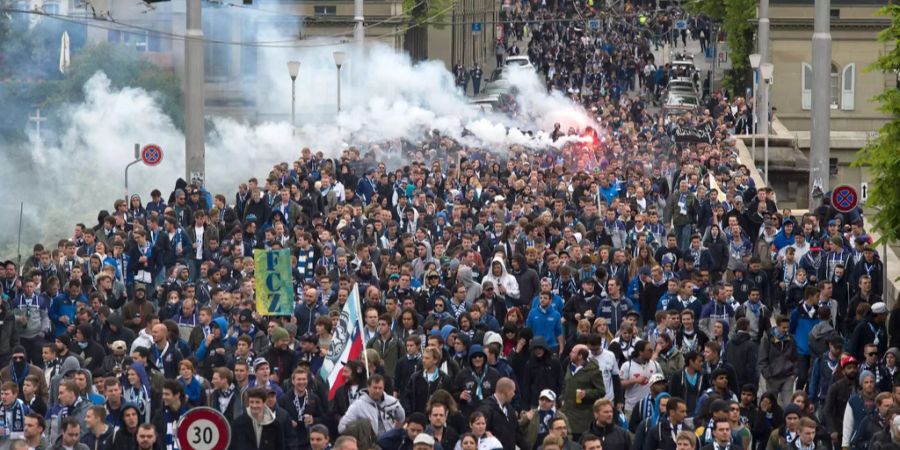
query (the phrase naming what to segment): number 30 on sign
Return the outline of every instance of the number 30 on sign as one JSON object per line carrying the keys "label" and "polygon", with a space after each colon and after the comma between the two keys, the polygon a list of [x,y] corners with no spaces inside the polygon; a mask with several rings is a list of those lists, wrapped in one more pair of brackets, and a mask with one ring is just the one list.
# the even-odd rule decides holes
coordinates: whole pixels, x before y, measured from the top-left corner
{"label": "number 30 on sign", "polygon": [[190,409],[179,421],[177,431],[177,438],[182,449],[203,450],[226,450],[230,444],[231,434],[230,425],[221,413],[213,409],[204,407]]}

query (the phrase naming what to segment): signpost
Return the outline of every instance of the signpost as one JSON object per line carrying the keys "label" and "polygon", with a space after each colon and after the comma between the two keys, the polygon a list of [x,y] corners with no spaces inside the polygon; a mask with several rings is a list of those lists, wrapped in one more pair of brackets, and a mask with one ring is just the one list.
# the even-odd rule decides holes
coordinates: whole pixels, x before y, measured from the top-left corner
{"label": "signpost", "polygon": [[685,20],[679,20],[675,21],[675,29],[680,30],[686,30],[687,28],[687,21]]}
{"label": "signpost", "polygon": [[868,183],[863,181],[860,185],[860,202],[865,204],[868,198]]}
{"label": "signpost", "polygon": [[125,166],[125,198],[126,204],[130,204],[128,188],[128,171],[131,166],[140,162],[152,167],[158,165],[162,160],[163,156],[163,152],[160,146],[153,144],[146,145],[142,148],[136,143],[134,147],[134,160]]}
{"label": "signpost", "polygon": [[601,23],[599,19],[592,19],[588,20],[588,28],[592,30],[599,30],[601,25]]}
{"label": "signpost", "polygon": [[231,431],[229,423],[219,411],[208,407],[196,407],[187,411],[180,419],[177,425],[177,438],[181,449],[204,450],[225,450],[229,447],[231,440]]}
{"label": "signpost", "polygon": [[847,213],[853,211],[857,206],[859,198],[856,191],[853,187],[846,185],[839,185],[832,190],[831,202],[833,207],[838,211],[842,213]]}
{"label": "signpost", "polygon": [[473,35],[480,35],[482,32],[482,23],[481,23],[476,22],[471,24],[471,31]]}

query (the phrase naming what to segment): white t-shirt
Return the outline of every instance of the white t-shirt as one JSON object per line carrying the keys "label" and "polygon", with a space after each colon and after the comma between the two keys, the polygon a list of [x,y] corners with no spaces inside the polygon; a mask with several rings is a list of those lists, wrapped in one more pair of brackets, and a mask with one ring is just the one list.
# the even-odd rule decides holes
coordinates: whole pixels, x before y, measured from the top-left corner
{"label": "white t-shirt", "polygon": [[634,384],[627,387],[624,392],[626,416],[629,416],[632,409],[639,401],[649,395],[650,391],[649,378],[654,374],[662,372],[659,366],[655,361],[651,360],[644,364],[637,363],[633,358],[623,363],[620,372],[620,378],[622,381],[631,379],[638,378],[642,375],[648,379],[642,384]]}
{"label": "white t-shirt", "polygon": [[608,400],[614,400],[614,390],[612,378],[613,374],[618,374],[619,369],[615,354],[608,350],[604,349],[600,354],[592,357],[597,364],[602,375],[606,392],[604,398]]}
{"label": "white t-shirt", "polygon": [[205,228],[201,227],[195,227],[196,241],[197,245],[196,250],[196,255],[195,259],[199,260],[203,260],[203,239]]}

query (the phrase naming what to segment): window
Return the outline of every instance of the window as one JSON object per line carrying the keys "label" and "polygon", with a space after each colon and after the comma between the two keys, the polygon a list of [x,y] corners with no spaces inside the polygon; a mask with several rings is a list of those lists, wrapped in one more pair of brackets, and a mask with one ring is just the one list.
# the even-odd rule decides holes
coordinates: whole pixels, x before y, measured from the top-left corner
{"label": "window", "polygon": [[[841,68],[832,62],[830,76],[829,80],[830,84],[830,107],[833,109],[839,109],[847,111],[851,111],[855,109],[855,63],[851,63]],[[803,110],[810,110],[812,105],[812,96],[813,70],[810,64],[804,62],[801,66],[802,68],[801,81],[801,106]]]}
{"label": "window", "polygon": [[855,63],[851,63],[843,68],[842,75],[841,105],[841,109],[847,111],[851,111],[855,109]]}
{"label": "window", "polygon": [[315,15],[332,15],[336,14],[336,6],[314,6],[314,11]]}
{"label": "window", "polygon": [[[221,81],[226,79],[230,74],[232,51],[231,53],[232,46],[215,43],[206,43],[204,46],[204,65],[205,79],[208,81]],[[232,23],[228,20],[213,20],[213,16],[208,14],[203,16],[203,27],[206,39],[221,41],[229,41],[233,40],[231,33]]]}
{"label": "window", "polygon": [[804,62],[802,65],[801,88],[802,92],[801,97],[801,106],[803,110],[811,110],[811,100],[812,96],[811,92],[812,86],[812,69],[810,64]]}
{"label": "window", "polygon": [[59,3],[55,2],[47,2],[43,4],[43,11],[48,14],[59,14],[60,12],[60,7]]}
{"label": "window", "polygon": [[129,47],[133,47],[136,51],[141,52],[146,52],[148,49],[148,36],[146,32],[125,32],[124,35],[124,40],[125,44]]}
{"label": "window", "polygon": [[830,105],[832,109],[837,109],[839,104],[840,96],[840,89],[841,87],[838,67],[832,62],[831,69],[830,80],[830,84],[831,100]]}

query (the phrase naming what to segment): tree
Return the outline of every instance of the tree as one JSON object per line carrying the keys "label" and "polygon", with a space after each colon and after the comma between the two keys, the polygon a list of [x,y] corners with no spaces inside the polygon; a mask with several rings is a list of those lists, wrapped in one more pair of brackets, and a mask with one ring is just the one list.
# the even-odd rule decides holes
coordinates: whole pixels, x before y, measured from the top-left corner
{"label": "tree", "polygon": [[739,95],[744,92],[744,88],[750,84],[750,70],[748,57],[752,50],[754,30],[751,20],[755,18],[756,12],[756,0],[697,0],[687,5],[688,9],[695,14],[703,14],[720,23],[719,29],[725,31],[731,54],[732,68],[725,76],[723,85],[725,89]]}
{"label": "tree", "polygon": [[169,115],[176,126],[181,128],[183,123],[183,109],[181,85],[173,70],[160,68],[156,66],[139,53],[124,45],[101,43],[83,49],[72,57],[71,64],[64,78],[53,83],[44,102],[47,106],[78,103],[84,100],[82,88],[88,79],[99,71],[104,72],[110,80],[112,88],[138,87],[154,94],[159,102],[162,110]]}
{"label": "tree", "polygon": [[[867,166],[870,176],[868,197],[866,206],[874,206],[881,209],[873,216],[872,228],[881,234],[881,241],[894,242],[900,240],[900,183],[896,182],[900,179],[900,90],[895,86],[874,97],[880,104],[879,110],[894,118],[880,128],[878,136],[858,152],[858,159],[853,163],[854,167]],[[900,73],[900,47],[895,45],[900,39],[900,4],[891,4],[881,9],[878,14],[891,17],[891,24],[879,33],[879,41],[890,44],[891,50],[878,58],[867,70],[895,74]]]}

